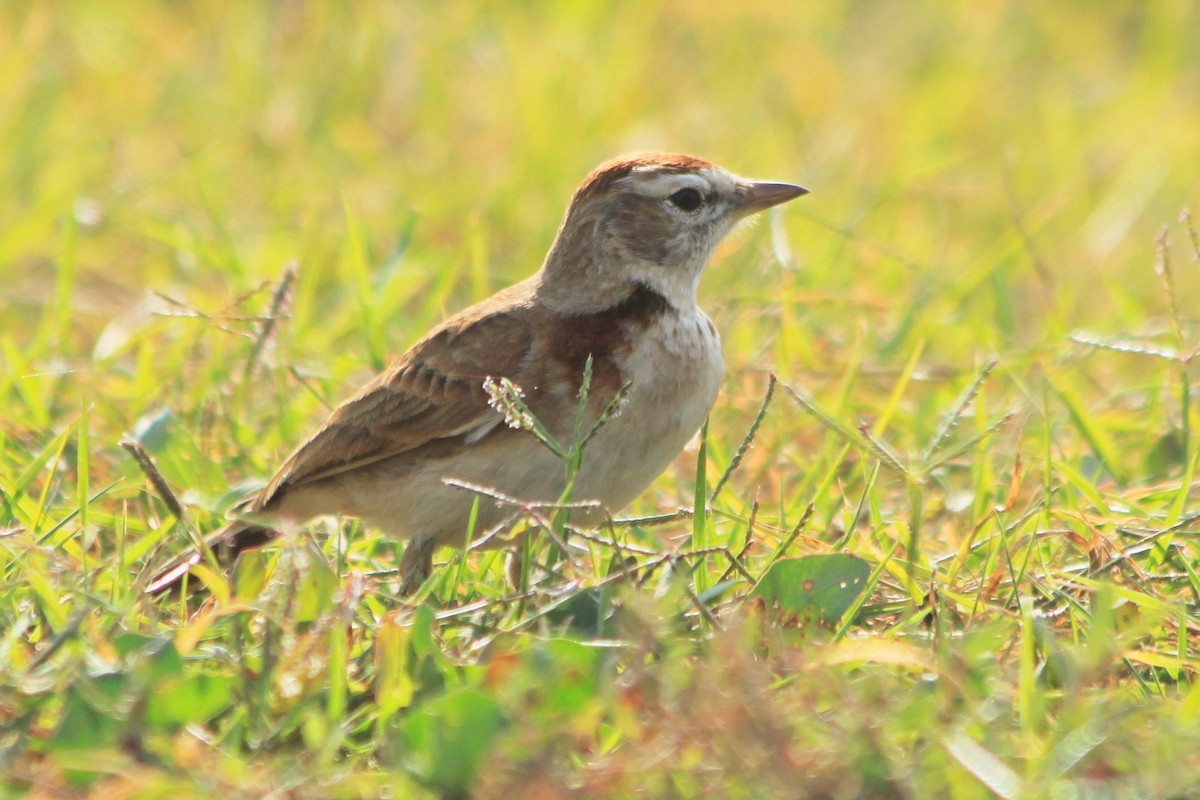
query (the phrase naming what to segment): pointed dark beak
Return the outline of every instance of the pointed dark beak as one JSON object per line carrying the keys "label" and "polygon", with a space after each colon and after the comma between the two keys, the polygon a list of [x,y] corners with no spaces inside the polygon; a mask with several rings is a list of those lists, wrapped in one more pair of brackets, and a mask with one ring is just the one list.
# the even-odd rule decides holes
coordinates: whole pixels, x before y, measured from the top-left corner
{"label": "pointed dark beak", "polygon": [[808,193],[807,189],[792,184],[769,182],[749,182],[744,185],[741,197],[741,206],[739,210],[741,215],[751,214],[783,203]]}

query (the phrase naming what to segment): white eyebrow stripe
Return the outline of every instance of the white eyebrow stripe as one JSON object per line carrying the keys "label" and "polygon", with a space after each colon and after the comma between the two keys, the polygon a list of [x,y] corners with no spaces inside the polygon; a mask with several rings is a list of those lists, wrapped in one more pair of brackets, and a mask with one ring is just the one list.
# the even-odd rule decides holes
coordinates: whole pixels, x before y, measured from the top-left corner
{"label": "white eyebrow stripe", "polygon": [[[685,188],[693,188],[704,193],[711,191],[712,183],[708,176],[701,173],[669,173],[649,174],[635,170],[628,176],[620,180],[620,184],[641,194],[652,196],[666,196]],[[648,170],[653,168],[643,168]]]}
{"label": "white eyebrow stripe", "polygon": [[651,165],[634,168],[629,175],[619,180],[616,185],[627,190],[631,190],[643,195],[665,197],[684,188],[693,188],[705,195],[725,194],[733,191],[738,180],[735,176],[718,167],[707,167],[691,172],[663,172]]}

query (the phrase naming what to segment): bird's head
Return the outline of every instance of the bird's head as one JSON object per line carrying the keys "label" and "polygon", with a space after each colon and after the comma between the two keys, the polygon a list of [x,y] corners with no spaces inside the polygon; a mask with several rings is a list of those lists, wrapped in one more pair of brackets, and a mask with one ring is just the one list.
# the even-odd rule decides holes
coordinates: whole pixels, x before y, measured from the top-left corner
{"label": "bird's head", "polygon": [[546,300],[563,311],[598,311],[622,300],[634,287],[647,286],[681,309],[694,304],[699,278],[721,239],[744,217],[807,193],[804,188],[786,183],[758,182],[741,178],[702,158],[678,154],[644,154],[611,160],[590,173],[576,192],[542,269],[541,292]]}

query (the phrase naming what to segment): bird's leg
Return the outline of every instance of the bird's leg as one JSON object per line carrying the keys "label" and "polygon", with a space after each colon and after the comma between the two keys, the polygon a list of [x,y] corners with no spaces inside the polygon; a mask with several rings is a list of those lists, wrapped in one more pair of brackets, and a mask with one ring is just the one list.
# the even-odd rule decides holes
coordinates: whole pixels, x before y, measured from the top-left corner
{"label": "bird's leg", "polygon": [[399,569],[401,580],[399,595],[404,596],[413,594],[432,573],[432,555],[436,547],[436,540],[432,537],[410,540],[405,549]]}
{"label": "bird's leg", "polygon": [[521,592],[527,589],[523,582],[524,563],[529,545],[528,537],[522,534],[515,547],[510,548],[507,554],[505,566],[506,577],[510,588],[515,592]]}

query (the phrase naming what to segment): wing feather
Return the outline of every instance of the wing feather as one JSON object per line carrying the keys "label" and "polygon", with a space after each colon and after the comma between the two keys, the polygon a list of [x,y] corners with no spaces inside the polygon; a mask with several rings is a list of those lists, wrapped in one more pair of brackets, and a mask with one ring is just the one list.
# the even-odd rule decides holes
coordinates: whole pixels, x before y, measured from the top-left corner
{"label": "wing feather", "polygon": [[292,488],[348,472],[404,453],[434,441],[476,432],[499,414],[489,406],[484,384],[486,378],[516,378],[535,340],[531,317],[536,311],[524,300],[521,283],[495,298],[498,302],[470,309],[442,324],[353,396],[336,408],[317,432],[295,450],[252,505],[250,510],[263,510]]}

